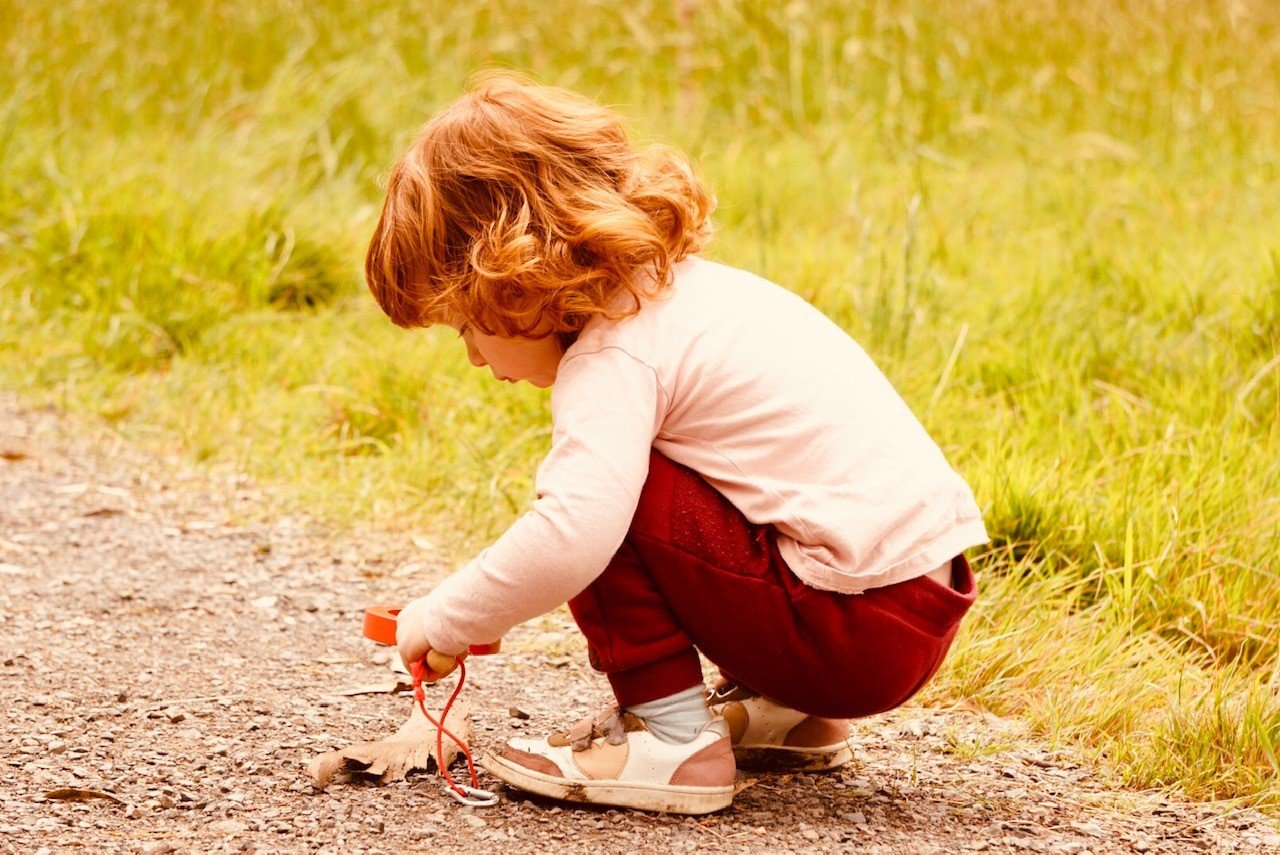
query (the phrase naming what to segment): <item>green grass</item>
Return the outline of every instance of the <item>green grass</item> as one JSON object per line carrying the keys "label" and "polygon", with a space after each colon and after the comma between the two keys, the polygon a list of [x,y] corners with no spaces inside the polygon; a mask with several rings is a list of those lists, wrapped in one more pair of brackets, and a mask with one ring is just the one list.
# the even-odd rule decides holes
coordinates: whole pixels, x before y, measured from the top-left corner
{"label": "green grass", "polygon": [[467,73],[485,64],[513,65],[619,106],[645,137],[677,143],[699,157],[720,198],[718,258],[768,276],[812,300],[868,348],[976,490],[994,540],[980,564],[982,596],[929,700],[971,698],[996,711],[1024,716],[1050,739],[1091,747],[1134,783],[1279,807],[1280,657],[1280,9],[1265,0],[1216,5],[1172,2],[923,3],[693,2],[691,31],[671,0],[616,3],[337,3],[0,3],[0,169],[0,384],[105,420],[125,435],[212,463],[242,465],[281,498],[333,520],[425,532],[460,562],[499,535],[532,499],[534,472],[551,439],[546,391],[489,382],[448,331],[401,332],[379,315],[359,275],[380,196],[376,179],[433,109],[457,96]]}

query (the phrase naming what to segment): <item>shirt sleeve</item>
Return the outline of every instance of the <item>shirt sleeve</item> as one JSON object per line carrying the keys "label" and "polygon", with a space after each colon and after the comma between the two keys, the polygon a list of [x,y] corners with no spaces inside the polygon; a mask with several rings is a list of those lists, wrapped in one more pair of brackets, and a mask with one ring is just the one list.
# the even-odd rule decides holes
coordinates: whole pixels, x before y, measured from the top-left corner
{"label": "shirt sleeve", "polygon": [[662,423],[663,394],[652,366],[613,346],[594,352],[576,354],[559,365],[551,399],[553,422],[552,446],[535,475],[536,501],[500,538],[429,593],[423,619],[427,639],[435,649],[454,655],[470,644],[496,641],[515,625],[557,607],[578,594],[603,572],[628,532],[648,473],[650,449]]}

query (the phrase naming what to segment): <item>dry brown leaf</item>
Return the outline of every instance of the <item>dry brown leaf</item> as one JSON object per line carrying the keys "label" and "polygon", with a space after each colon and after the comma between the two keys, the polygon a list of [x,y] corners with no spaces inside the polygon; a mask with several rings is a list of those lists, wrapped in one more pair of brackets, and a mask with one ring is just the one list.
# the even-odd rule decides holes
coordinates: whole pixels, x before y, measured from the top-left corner
{"label": "dry brown leaf", "polygon": [[28,456],[27,452],[19,448],[7,447],[0,450],[0,459],[11,461],[20,461],[26,459]]}
{"label": "dry brown leaf", "polygon": [[[436,747],[437,730],[423,715],[415,704],[409,718],[389,739],[356,744],[342,750],[328,752],[311,761],[309,771],[318,789],[324,789],[336,774],[366,777],[382,783],[403,780],[410,771],[431,771],[437,768]],[[468,745],[472,742],[469,714],[464,702],[456,701],[445,723],[447,729]],[[443,740],[443,764],[446,768],[460,754],[457,745],[446,735]]]}
{"label": "dry brown leaf", "polygon": [[113,795],[102,791],[80,788],[59,788],[44,793],[43,798],[51,800],[81,801],[100,799],[123,805],[124,801]]}
{"label": "dry brown leaf", "polygon": [[406,691],[412,688],[412,683],[396,680],[358,686],[334,692],[334,696],[347,697],[371,694],[386,694]]}

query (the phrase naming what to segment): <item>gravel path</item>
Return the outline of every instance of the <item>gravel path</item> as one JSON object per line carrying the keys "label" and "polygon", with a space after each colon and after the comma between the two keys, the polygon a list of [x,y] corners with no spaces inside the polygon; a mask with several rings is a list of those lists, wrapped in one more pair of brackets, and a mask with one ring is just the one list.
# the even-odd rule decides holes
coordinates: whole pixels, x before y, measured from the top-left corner
{"label": "gravel path", "polygon": [[[151,457],[103,429],[50,411],[23,409],[13,396],[0,391],[0,684],[6,714],[0,727],[0,851],[183,851],[481,852],[572,851],[1081,852],[1280,851],[1280,832],[1261,814],[1128,791],[1066,753],[1046,750],[1014,723],[979,711],[908,708],[859,724],[857,760],[847,771],[825,776],[759,776],[721,813],[700,819],[564,807],[505,791],[499,807],[470,811],[453,805],[430,776],[384,786],[338,783],[317,794],[306,777],[305,766],[318,752],[390,734],[408,714],[408,695],[339,695],[345,689],[391,681],[388,650],[359,638],[363,605],[407,598],[444,570],[408,537],[367,531],[328,537],[307,519],[283,516],[243,477],[192,471],[180,461]],[[581,641],[562,612],[510,634],[502,656],[475,660],[467,693],[481,750],[522,729],[542,733],[601,707],[606,685],[584,664]],[[120,800],[68,801],[44,797],[58,788],[88,788]]]}

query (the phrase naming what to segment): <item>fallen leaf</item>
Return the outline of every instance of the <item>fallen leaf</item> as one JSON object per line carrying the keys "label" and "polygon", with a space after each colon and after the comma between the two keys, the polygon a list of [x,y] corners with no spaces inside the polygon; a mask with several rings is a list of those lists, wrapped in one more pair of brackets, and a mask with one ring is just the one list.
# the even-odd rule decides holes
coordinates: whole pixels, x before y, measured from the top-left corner
{"label": "fallen leaf", "polygon": [[107,800],[116,804],[125,805],[124,801],[113,795],[102,791],[80,788],[59,788],[44,793],[43,798],[51,800],[76,801],[87,801],[97,799]]}
{"label": "fallen leaf", "polygon": [[15,448],[5,448],[0,450],[0,459],[11,461],[18,461],[26,459],[28,455],[25,451]]}
{"label": "fallen leaf", "polygon": [[[443,741],[443,757],[435,757],[437,731],[415,704],[409,718],[389,739],[356,744],[344,749],[323,754],[311,762],[309,770],[317,789],[323,790],[336,774],[364,777],[383,783],[403,780],[410,771],[431,771],[450,764],[460,753],[457,745],[446,735]],[[453,705],[445,724],[447,729],[469,746],[471,740],[471,731],[468,711],[461,700]]]}
{"label": "fallen leaf", "polygon": [[385,694],[406,691],[412,688],[412,683],[400,681],[389,681],[373,684],[362,685],[332,693],[336,696],[347,697],[371,694]]}
{"label": "fallen leaf", "polygon": [[746,778],[734,784],[734,795],[736,795],[758,783],[758,778]]}
{"label": "fallen leaf", "polygon": [[105,506],[81,513],[81,517],[106,516],[110,516],[122,513],[120,509]]}

